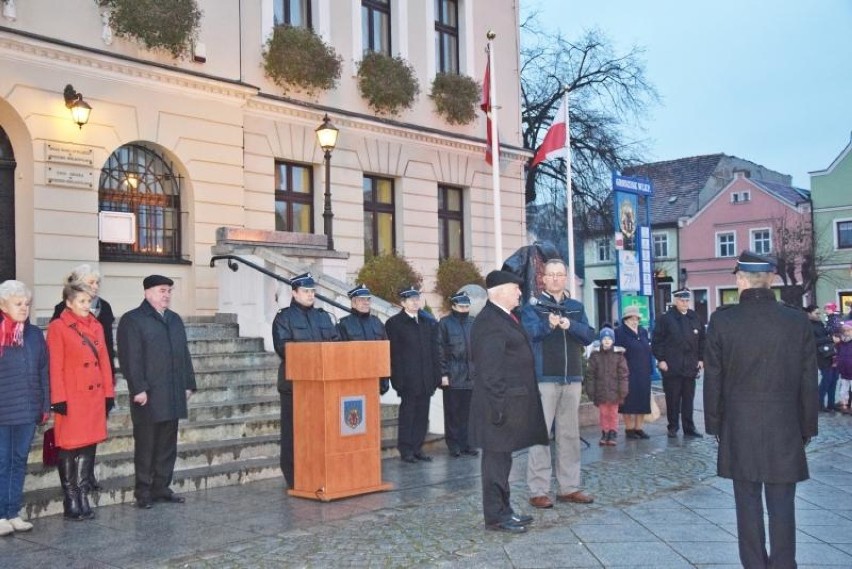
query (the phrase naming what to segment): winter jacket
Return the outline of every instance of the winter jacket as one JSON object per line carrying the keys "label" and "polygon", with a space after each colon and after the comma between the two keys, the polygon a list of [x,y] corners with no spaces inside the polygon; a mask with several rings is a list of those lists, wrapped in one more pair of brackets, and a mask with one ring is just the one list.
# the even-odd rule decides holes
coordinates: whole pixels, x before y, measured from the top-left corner
{"label": "winter jacket", "polygon": [[[64,449],[77,449],[104,441],[107,437],[106,399],[115,397],[111,367],[108,363],[108,354],[102,325],[91,313],[82,319],[69,310],[64,310],[60,317],[49,324],[47,339],[50,367],[51,403],[65,402],[67,406],[67,415],[55,414],[55,433],[57,446]],[[80,334],[89,341],[84,341]]]}
{"label": "winter jacket", "polygon": [[441,376],[449,376],[449,389],[472,389],[473,385],[472,378],[469,372],[470,332],[474,318],[467,313],[453,312],[439,321],[439,349],[441,364]]}
{"label": "winter jacket", "polygon": [[826,316],[826,329],[830,335],[841,335],[842,329],[842,321],[840,316],[837,312]]}
{"label": "winter jacket", "polygon": [[[113,327],[115,320],[114,314],[110,304],[101,297],[97,297],[99,305],[98,315],[96,317],[101,324],[103,328],[110,370],[113,375],[113,383],[115,380],[115,351],[113,333]],[[55,305],[53,314],[51,321],[58,319],[66,308],[65,302],[61,302]]]}
{"label": "winter jacket", "polygon": [[703,399],[706,432],[719,437],[717,472],[719,476],[736,480],[769,483],[794,483],[809,478],[803,440],[817,435],[819,406],[815,341],[807,317],[801,310],[787,307],[776,301],[773,292],[767,289],[748,289],[741,292],[739,304],[723,306],[715,311],[710,320],[704,357]]}
{"label": "winter jacket", "polygon": [[699,371],[698,364],[703,357],[705,334],[705,329],[698,316],[692,309],[683,314],[673,306],[657,320],[652,339],[652,351],[657,360],[666,363],[668,371],[662,372],[663,377],[669,376],[687,378],[695,378]]}
{"label": "winter jacket", "polygon": [[839,376],[845,379],[852,379],[852,340],[846,340],[841,337],[841,341],[835,345],[837,351],[836,360]]}
{"label": "winter jacket", "polygon": [[[362,313],[355,311],[339,320],[337,327],[340,341],[370,341],[387,340],[387,336],[384,325],[377,317],[369,313]],[[380,392],[382,395],[388,391],[390,386],[389,382],[389,378],[380,378]]]}
{"label": "winter jacket", "polygon": [[536,445],[545,445],[549,442],[540,395],[533,368],[533,356],[529,340],[523,327],[515,321],[500,307],[488,301],[476,318],[471,329],[471,360],[473,379],[469,421],[469,440],[472,446],[495,452],[510,452]]}
{"label": "winter jacket", "polygon": [[23,346],[6,346],[0,349],[0,426],[35,424],[40,423],[44,414],[48,412],[50,404],[47,349],[43,334],[40,329],[26,321],[23,332]]}
{"label": "winter jacket", "polygon": [[599,345],[594,347],[587,363],[584,386],[587,396],[596,405],[604,403],[618,403],[624,400],[628,392],[628,381],[629,373],[624,348],[616,346],[604,351]]}
{"label": "winter jacket", "polygon": [[590,326],[582,304],[565,296],[560,303],[552,296],[544,292],[537,298],[546,302],[559,304],[569,311],[567,315],[571,322],[569,329],[564,331],[561,327],[551,328],[549,322],[549,310],[528,304],[522,310],[521,321],[530,338],[535,361],[535,369],[537,381],[541,382],[562,384],[580,382],[583,378],[583,361],[584,347],[592,343],[595,337],[595,330]]}
{"label": "winter jacket", "polygon": [[440,358],[438,350],[438,324],[434,318],[421,311],[417,322],[403,310],[386,321],[386,330],[390,345],[391,367],[391,385],[400,396],[413,395],[413,396],[432,395],[440,383]]}
{"label": "winter jacket", "polygon": [[290,306],[279,311],[272,324],[272,337],[274,349],[281,359],[278,377],[277,388],[280,393],[292,392],[292,382],[289,378],[285,378],[286,370],[286,356],[285,345],[290,342],[313,342],[336,341],[341,338],[328,313],[322,309],[311,306],[307,307],[299,304],[295,299],[291,301]]}
{"label": "winter jacket", "polygon": [[828,332],[826,326],[820,321],[811,320],[810,322],[814,335],[817,352],[817,362],[820,369],[826,368],[832,365],[834,361],[835,345],[832,337]]}
{"label": "winter jacket", "polygon": [[193,366],[189,351],[184,323],[178,314],[168,309],[162,315],[144,299],[140,306],[124,314],[119,322],[117,333],[118,345],[118,356],[122,373],[127,381],[130,398],[143,392],[147,393],[148,401],[145,406],[131,404],[131,414],[137,419],[153,422],[160,422],[186,418],[188,414],[186,390],[196,391],[196,382]]}
{"label": "winter jacket", "polygon": [[645,414],[650,413],[651,377],[653,369],[651,348],[649,335],[646,329],[641,326],[635,332],[628,326],[623,324],[615,328],[615,345],[625,349],[625,357],[629,371],[628,390],[627,395],[618,412],[626,414]]}

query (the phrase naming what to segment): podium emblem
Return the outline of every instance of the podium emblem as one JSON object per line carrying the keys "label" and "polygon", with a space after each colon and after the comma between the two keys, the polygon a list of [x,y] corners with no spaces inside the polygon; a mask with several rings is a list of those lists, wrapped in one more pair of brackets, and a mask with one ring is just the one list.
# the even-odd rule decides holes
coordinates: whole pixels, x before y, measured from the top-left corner
{"label": "podium emblem", "polygon": [[366,433],[365,410],[365,396],[351,396],[341,398],[340,429],[341,436],[346,436]]}

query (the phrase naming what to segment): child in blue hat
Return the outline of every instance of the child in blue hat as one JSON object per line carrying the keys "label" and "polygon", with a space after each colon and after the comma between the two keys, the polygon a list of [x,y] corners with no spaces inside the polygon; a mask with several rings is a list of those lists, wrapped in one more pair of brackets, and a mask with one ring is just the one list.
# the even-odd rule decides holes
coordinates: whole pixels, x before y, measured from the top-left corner
{"label": "child in blue hat", "polygon": [[602,431],[602,435],[599,442],[599,446],[616,446],[618,419],[618,406],[627,397],[629,372],[623,348],[614,346],[614,332],[610,327],[605,327],[600,330],[599,345],[594,348],[589,358],[584,381],[585,390],[589,398],[599,410],[599,419]]}

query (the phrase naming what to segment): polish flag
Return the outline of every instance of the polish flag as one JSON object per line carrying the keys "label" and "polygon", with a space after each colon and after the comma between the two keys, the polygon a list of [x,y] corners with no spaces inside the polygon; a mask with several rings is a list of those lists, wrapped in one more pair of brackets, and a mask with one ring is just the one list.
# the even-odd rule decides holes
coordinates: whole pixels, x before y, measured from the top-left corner
{"label": "polish flag", "polygon": [[560,157],[568,157],[567,146],[567,127],[568,123],[567,106],[567,97],[563,97],[560,105],[554,117],[553,122],[542,143],[539,147],[531,163],[530,168],[534,167],[542,161]]}
{"label": "polish flag", "polygon": [[486,123],[486,147],[485,160],[489,165],[493,165],[492,148],[492,122],[491,117],[492,107],[490,93],[490,57],[487,63],[483,82],[481,102],[481,109],[485,112],[487,120]]}

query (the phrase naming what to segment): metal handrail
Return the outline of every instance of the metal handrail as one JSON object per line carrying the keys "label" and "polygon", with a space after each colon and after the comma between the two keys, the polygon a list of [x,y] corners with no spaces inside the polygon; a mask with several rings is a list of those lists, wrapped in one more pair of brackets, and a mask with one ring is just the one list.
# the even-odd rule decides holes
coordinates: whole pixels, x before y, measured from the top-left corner
{"label": "metal handrail", "polygon": [[[283,282],[292,288],[292,281],[239,256],[227,254],[229,255],[217,255],[212,257],[210,263],[210,267],[214,269],[216,261],[221,260],[227,260],[227,264],[228,268],[235,272],[239,269],[239,265],[233,261],[238,261],[255,270],[280,282]],[[335,307],[348,313],[352,312],[351,308],[340,304],[333,300],[318,293],[314,296],[325,303]]]}

